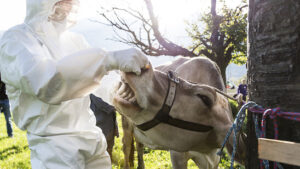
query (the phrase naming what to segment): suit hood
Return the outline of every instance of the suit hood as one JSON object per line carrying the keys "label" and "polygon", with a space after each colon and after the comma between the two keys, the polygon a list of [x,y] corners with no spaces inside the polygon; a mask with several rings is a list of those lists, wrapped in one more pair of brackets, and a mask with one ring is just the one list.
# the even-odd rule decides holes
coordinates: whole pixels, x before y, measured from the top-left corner
{"label": "suit hood", "polygon": [[49,22],[48,19],[49,16],[54,13],[53,8],[55,4],[62,0],[26,0],[26,16],[24,22],[25,23],[31,27],[34,31],[39,32],[40,32],[42,28],[41,27]]}
{"label": "suit hood", "polygon": [[26,0],[26,17],[24,22],[29,25],[34,25],[39,22],[43,22],[48,20],[48,17],[52,14],[53,6],[58,2],[62,0]]}

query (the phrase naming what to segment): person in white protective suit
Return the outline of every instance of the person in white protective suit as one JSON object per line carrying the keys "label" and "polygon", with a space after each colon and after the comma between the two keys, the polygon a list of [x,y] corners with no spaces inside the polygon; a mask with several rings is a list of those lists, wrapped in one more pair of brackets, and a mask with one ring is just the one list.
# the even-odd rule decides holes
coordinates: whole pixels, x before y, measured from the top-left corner
{"label": "person in white protective suit", "polygon": [[133,72],[139,75],[142,69],[148,64],[148,60],[139,50],[133,49],[111,52],[106,52],[97,48],[90,48],[82,36],[67,31],[75,22],[77,8],[80,3],[76,0],[27,0],[27,11],[24,23],[16,26],[5,32],[0,42],[0,64],[2,80],[6,83],[8,97],[11,103],[14,121],[23,130],[27,130],[27,135],[31,156],[32,169],[82,169],[111,168],[110,158],[106,150],[106,143],[105,138],[100,129],[96,127],[95,117],[89,108],[90,102],[88,95],[98,87],[100,79],[109,71],[116,69],[127,72]]}

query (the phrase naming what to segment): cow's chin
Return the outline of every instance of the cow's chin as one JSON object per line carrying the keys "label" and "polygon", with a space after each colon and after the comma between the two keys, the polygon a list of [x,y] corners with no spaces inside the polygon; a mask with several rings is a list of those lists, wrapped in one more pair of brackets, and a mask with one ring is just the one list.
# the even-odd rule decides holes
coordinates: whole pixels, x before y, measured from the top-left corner
{"label": "cow's chin", "polygon": [[117,110],[121,113],[126,116],[131,116],[136,113],[141,111],[142,109],[139,105],[137,101],[136,95],[134,90],[128,85],[129,84],[121,80],[115,90],[115,94],[113,100],[113,102]]}

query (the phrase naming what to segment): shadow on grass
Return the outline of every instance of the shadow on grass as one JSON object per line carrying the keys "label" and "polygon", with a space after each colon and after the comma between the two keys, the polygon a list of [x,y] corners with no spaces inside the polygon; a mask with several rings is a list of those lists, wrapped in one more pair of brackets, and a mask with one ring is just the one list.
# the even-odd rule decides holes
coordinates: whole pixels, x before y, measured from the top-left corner
{"label": "shadow on grass", "polygon": [[10,138],[8,137],[0,137],[0,141]]}
{"label": "shadow on grass", "polygon": [[1,151],[0,152],[0,160],[4,160],[6,159],[11,155],[12,155],[16,154],[21,153],[29,148],[28,147],[28,146],[19,147],[17,146],[14,146],[7,148]]}

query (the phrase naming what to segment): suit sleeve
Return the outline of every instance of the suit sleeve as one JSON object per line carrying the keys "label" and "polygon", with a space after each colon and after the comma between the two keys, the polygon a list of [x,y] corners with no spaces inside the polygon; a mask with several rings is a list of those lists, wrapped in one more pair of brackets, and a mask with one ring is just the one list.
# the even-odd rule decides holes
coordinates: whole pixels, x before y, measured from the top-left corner
{"label": "suit sleeve", "polygon": [[106,63],[107,53],[97,48],[90,48],[67,56],[60,60],[55,60],[46,56],[45,52],[42,48],[34,39],[26,38],[21,33],[10,32],[3,36],[0,45],[0,57],[1,61],[0,65],[2,78],[4,82],[20,90],[25,93],[36,96],[39,99],[50,104],[60,104],[61,102],[85,96],[97,87],[101,78],[107,73]]}

